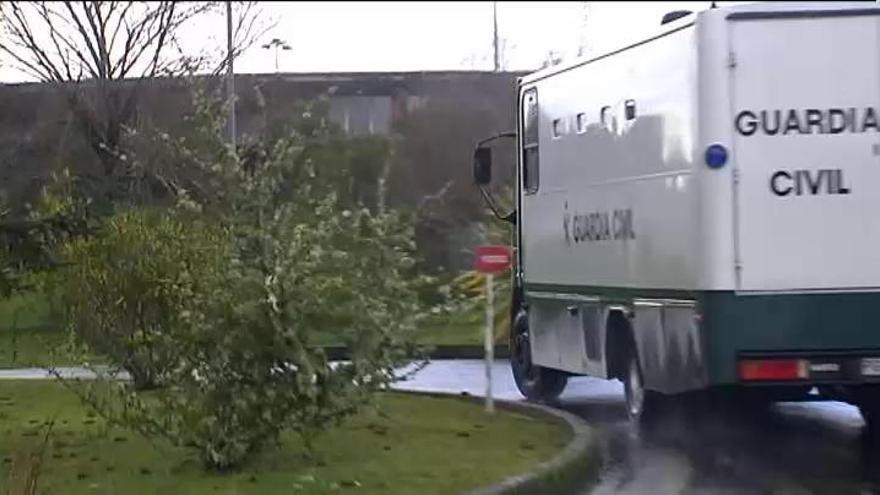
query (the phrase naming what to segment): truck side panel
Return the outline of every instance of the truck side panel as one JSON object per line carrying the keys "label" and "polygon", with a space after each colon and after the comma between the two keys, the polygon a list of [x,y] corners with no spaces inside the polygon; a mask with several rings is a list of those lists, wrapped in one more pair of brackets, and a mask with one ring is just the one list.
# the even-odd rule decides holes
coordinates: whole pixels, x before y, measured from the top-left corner
{"label": "truck side panel", "polygon": [[[652,290],[667,299],[691,299],[698,282],[698,189],[694,179],[694,154],[696,123],[696,54],[694,28],[689,24],[651,41],[524,86],[522,92],[537,89],[540,168],[537,192],[521,195],[522,267],[532,333],[533,361],[542,366],[605,377],[609,360],[605,352],[609,337],[607,325],[610,312],[631,307],[632,299],[647,297]],[[670,392],[703,383],[702,343],[694,323],[695,303],[668,307],[661,300],[635,306],[630,321],[649,387]]]}
{"label": "truck side panel", "polygon": [[[697,253],[695,219],[697,195],[693,178],[693,154],[696,114],[695,84],[696,56],[693,27],[687,27],[653,41],[533,83],[539,99],[540,178],[537,192],[523,195],[522,202],[524,279],[527,284],[543,284],[695,290],[697,277],[692,259]],[[631,102],[634,118],[627,118],[627,102]]]}

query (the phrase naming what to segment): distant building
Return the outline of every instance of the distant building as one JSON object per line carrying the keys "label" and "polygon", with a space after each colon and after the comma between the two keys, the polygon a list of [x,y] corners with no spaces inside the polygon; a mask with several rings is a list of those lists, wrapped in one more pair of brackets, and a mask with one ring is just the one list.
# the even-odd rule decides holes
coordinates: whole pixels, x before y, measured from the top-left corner
{"label": "distant building", "polygon": [[[519,72],[444,71],[438,72],[287,73],[283,74],[236,74],[237,106],[237,134],[242,138],[258,134],[265,125],[256,86],[267,108],[278,111],[288,102],[327,96],[329,105],[329,117],[346,132],[353,135],[396,135],[404,137],[403,150],[395,159],[406,161],[400,203],[416,204],[455,183],[451,194],[457,198],[441,207],[456,210],[455,220],[441,236],[449,246],[436,256],[447,267],[457,269],[468,265],[467,249],[473,244],[473,233],[466,221],[482,209],[478,196],[471,188],[469,166],[472,147],[476,141],[492,133],[513,128],[515,112],[515,85]],[[42,180],[53,170],[63,166],[75,169],[91,161],[80,137],[72,138],[79,130],[57,85],[37,83],[0,85],[0,198],[13,205],[29,200]],[[145,128],[157,124],[171,132],[186,125],[182,118],[191,106],[190,92],[180,79],[156,79],[149,81],[124,81],[119,84],[142,84],[137,95],[135,128]],[[223,79],[210,79],[211,84],[223,84]],[[508,169],[512,172],[512,166],[499,166],[499,172]],[[414,123],[409,119],[424,110]],[[408,125],[405,136],[399,131]]]}
{"label": "distant building", "polygon": [[425,107],[432,97],[459,99],[463,101],[476,97],[485,101],[495,100],[509,102],[513,97],[516,78],[524,73],[513,72],[447,71],[443,72],[371,72],[349,73],[302,73],[259,75],[236,75],[236,87],[242,92],[258,84],[269,100],[282,95],[300,98],[313,98],[323,94],[330,97],[330,117],[346,132],[357,135],[388,134],[403,117],[414,110]]}

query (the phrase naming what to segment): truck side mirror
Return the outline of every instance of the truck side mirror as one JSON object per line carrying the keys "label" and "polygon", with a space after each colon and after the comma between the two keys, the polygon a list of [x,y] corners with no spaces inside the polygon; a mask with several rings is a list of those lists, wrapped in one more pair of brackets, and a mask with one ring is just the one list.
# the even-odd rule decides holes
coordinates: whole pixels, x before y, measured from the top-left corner
{"label": "truck side mirror", "polygon": [[491,148],[485,147],[477,147],[474,152],[473,173],[474,180],[476,184],[481,186],[488,185],[491,181],[491,164],[492,160],[491,153]]}

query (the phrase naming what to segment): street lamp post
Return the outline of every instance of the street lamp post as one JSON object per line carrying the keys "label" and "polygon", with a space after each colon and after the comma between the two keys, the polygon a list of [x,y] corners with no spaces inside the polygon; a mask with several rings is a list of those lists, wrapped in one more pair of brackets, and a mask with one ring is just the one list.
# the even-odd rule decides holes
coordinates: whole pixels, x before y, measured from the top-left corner
{"label": "street lamp post", "polygon": [[285,41],[278,38],[273,38],[271,41],[261,46],[264,49],[268,49],[275,48],[275,69],[276,73],[279,72],[279,55],[278,53],[279,49],[286,51],[288,51],[292,49],[290,45]]}

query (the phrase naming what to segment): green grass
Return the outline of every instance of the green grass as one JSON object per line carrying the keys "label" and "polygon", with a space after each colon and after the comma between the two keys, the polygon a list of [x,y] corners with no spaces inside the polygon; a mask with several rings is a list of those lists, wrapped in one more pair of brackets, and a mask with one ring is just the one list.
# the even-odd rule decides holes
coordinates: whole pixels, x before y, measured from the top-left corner
{"label": "green grass", "polygon": [[453,315],[433,316],[429,318],[417,332],[417,341],[422,344],[431,345],[466,345],[483,346],[483,335],[485,323],[481,315],[463,314],[461,315]]}
{"label": "green grass", "polygon": [[0,300],[0,329],[8,329],[16,327],[25,329],[40,328],[45,328],[50,322],[50,314],[49,304],[46,298],[40,294],[34,293],[28,293],[24,294],[16,294],[6,299]]}
{"label": "green grass", "polygon": [[[48,365],[51,358],[51,349],[56,349],[65,342],[66,334],[57,326],[52,324],[49,304],[45,297],[39,294],[31,293],[15,295],[0,301],[0,368],[15,368]],[[70,363],[57,362],[60,365]]]}
{"label": "green grass", "polygon": [[501,481],[555,455],[569,439],[566,426],[504,411],[488,417],[479,404],[451,398],[437,398],[390,393],[380,396],[378,411],[364,412],[318,440],[319,462],[304,459],[298,438],[285,433],[281,446],[265,452],[238,473],[222,475],[204,472],[193,453],[161,442],[154,444],[134,434],[106,427],[101,420],[91,417],[70,392],[53,382],[1,381],[0,394],[0,493],[14,495],[24,464],[19,461],[41,444],[42,423],[53,416],[56,422],[44,458],[38,493],[57,494],[226,494],[301,494],[318,495],[345,492],[380,495],[417,494],[427,495],[452,494]]}
{"label": "green grass", "polygon": [[[416,331],[415,338],[417,343],[427,345],[464,345],[483,346],[484,316],[479,314],[443,315],[429,316]],[[327,346],[340,345],[340,339],[331,332],[313,335],[312,344],[318,346]],[[506,339],[500,339],[499,342],[506,342]]]}
{"label": "green grass", "polygon": [[8,329],[0,329],[0,368],[13,368],[42,367],[50,364],[61,365],[71,364],[62,359],[49,363],[52,359],[49,349],[59,348],[64,344],[66,336],[63,332],[53,329],[32,329],[15,331]]}
{"label": "green grass", "polygon": [[[57,323],[53,323],[48,302],[44,295],[32,293],[18,295],[0,301],[0,368],[17,368],[53,365],[64,366],[77,364],[68,361],[61,352],[52,354],[51,349],[57,349],[65,343],[66,335]],[[418,343],[428,345],[460,345],[483,346],[484,315],[480,312],[463,314],[439,315],[429,317],[418,330],[416,337]],[[339,345],[339,340],[331,332],[314,336],[313,345]],[[507,339],[499,338],[497,342],[502,343]]]}

